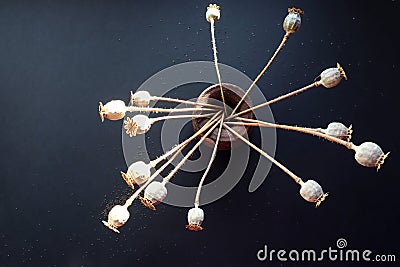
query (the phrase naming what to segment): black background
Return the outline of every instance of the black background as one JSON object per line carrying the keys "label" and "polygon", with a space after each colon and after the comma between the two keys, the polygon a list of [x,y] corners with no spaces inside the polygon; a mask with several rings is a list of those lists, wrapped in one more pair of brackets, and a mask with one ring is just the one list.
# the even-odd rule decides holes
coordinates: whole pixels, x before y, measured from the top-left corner
{"label": "black background", "polygon": [[[397,45],[399,1],[219,1],[222,11],[222,18],[216,25],[216,35],[220,61],[255,77],[278,45],[284,33],[281,26],[288,7],[297,6],[305,11],[301,29],[289,41],[269,71],[258,84],[268,99],[309,84],[323,70],[340,62],[350,78],[332,90],[316,89],[272,106],[276,122],[324,128],[330,121],[338,120],[354,126],[353,143],[374,140],[385,150],[392,153],[380,172],[360,166],[354,161],[352,152],[326,141],[296,133],[279,131],[276,158],[302,177],[316,178],[331,195],[318,210],[300,198],[297,185],[277,168],[273,167],[262,187],[252,194],[247,191],[251,168],[231,192],[220,200],[205,207],[204,231],[195,233],[184,229],[187,209],[160,205],[155,213],[135,203],[131,209],[131,218],[119,236],[105,228],[101,223],[108,204],[127,194],[127,189],[118,173],[126,168],[121,146],[121,122],[100,122],[97,111],[98,100],[127,99],[129,91],[136,88],[151,75],[174,64],[198,60],[212,60],[209,25],[204,19],[205,9],[209,3],[204,1],[0,1],[0,105],[1,109],[0,248],[0,266],[159,266],[163,265],[254,266],[296,265],[257,261],[256,252],[266,244],[272,249],[323,249],[336,246],[337,238],[346,238],[349,249],[371,249],[374,254],[396,254],[399,261],[399,220],[398,195],[399,177],[395,169],[399,161],[398,122],[398,89],[399,71]],[[386,264],[371,262],[371,266],[382,266]],[[188,94],[178,96],[182,98],[196,97]],[[357,263],[342,263],[351,266]],[[336,266],[342,264],[326,262]]]}

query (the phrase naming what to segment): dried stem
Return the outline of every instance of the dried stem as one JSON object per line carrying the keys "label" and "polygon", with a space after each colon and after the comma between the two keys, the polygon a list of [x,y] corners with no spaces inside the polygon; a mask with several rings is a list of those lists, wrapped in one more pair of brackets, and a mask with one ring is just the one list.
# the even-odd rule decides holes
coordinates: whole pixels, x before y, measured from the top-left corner
{"label": "dried stem", "polygon": [[286,33],[283,38],[280,44],[264,68],[252,83],[244,95],[233,110],[230,116],[234,115],[237,109],[246,97],[250,92],[254,86],[265,73],[268,69],[272,63],[275,59],[278,54],[284,46],[289,38],[290,34],[291,33]]}
{"label": "dried stem", "polygon": [[315,82],[311,84],[299,89],[284,95],[278,97],[269,101],[258,105],[240,112],[236,114],[232,115],[225,119],[228,120],[234,118],[235,118],[248,112],[253,111],[259,108],[264,107],[269,105],[280,101],[303,92],[312,88],[318,87],[320,84],[317,82]]}
{"label": "dried stem", "polygon": [[276,160],[271,156],[264,151],[259,148],[248,140],[239,134],[227,125],[224,122],[224,127],[239,138],[248,145],[258,152],[263,156],[269,160],[281,169],[293,179],[296,183],[300,184],[302,181],[302,179],[289,170],[284,166]]}
{"label": "dried stem", "polygon": [[[322,132],[321,133],[321,129],[314,129],[302,127],[283,125],[256,120],[239,117],[238,120],[244,121],[244,123],[239,123],[239,124],[247,126],[256,126],[272,128],[289,130],[294,131],[300,132],[317,136],[336,143],[344,146],[349,149],[354,150],[355,148],[353,143],[345,141],[333,136],[328,135]],[[234,123],[228,122],[230,123],[228,124],[236,124]]]}
{"label": "dried stem", "polygon": [[[219,124],[215,124],[208,130],[196,144],[175,167],[168,175],[164,178],[162,183],[165,184],[169,182],[169,181],[176,173],[180,168],[187,160],[196,150],[203,142],[214,130],[218,125]],[[221,121],[223,121],[223,116],[221,116]]]}
{"label": "dried stem", "polygon": [[200,198],[200,197],[202,186],[207,175],[215,158],[219,142],[223,124],[223,120],[224,118],[222,116],[221,120],[220,125],[215,143],[211,157],[211,158],[205,171],[199,183],[198,188],[196,194],[194,205],[197,207],[199,206]]}
{"label": "dried stem", "polygon": [[178,99],[163,97],[155,96],[151,96],[151,100],[156,101],[161,101],[172,102],[176,103],[192,105],[197,106],[201,106],[208,107],[212,108],[221,109],[221,107],[217,105],[206,103],[199,103],[191,101]]}
{"label": "dried stem", "polygon": [[218,65],[217,53],[215,37],[214,28],[215,28],[214,26],[215,22],[213,18],[211,18],[210,21],[211,27],[212,47],[213,47],[214,61],[216,71],[219,83],[221,93],[221,97],[223,102],[225,114],[227,114],[226,104],[225,101],[222,85],[221,78]]}

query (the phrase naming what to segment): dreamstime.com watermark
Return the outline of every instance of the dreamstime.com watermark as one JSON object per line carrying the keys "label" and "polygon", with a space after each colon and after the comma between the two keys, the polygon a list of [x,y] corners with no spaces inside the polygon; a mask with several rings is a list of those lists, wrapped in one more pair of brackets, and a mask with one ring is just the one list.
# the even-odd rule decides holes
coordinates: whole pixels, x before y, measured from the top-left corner
{"label": "dreamstime.com watermark", "polygon": [[396,262],[396,254],[374,254],[371,250],[365,249],[366,250],[354,249],[346,249],[347,245],[347,241],[343,238],[339,238],[336,243],[336,247],[329,247],[326,249],[321,250],[307,249],[300,250],[294,249],[290,250],[280,249],[279,250],[271,249],[266,245],[256,253],[258,261],[267,261],[269,262],[276,261],[287,262],[285,261],[300,262],[327,261],[358,262],[362,261],[369,262]]}

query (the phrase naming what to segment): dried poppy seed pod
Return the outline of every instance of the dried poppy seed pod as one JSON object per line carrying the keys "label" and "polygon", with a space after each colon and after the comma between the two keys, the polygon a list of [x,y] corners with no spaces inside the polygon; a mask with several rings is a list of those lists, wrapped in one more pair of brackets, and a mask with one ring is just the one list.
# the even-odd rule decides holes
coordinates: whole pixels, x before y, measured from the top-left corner
{"label": "dried poppy seed pod", "polygon": [[155,210],[155,209],[154,205],[159,203],[163,201],[167,195],[167,190],[164,184],[160,182],[156,181],[154,181],[149,184],[146,188],[144,193],[144,197],[140,199],[142,203],[143,204],[153,210]]}
{"label": "dried poppy seed pod", "polygon": [[331,122],[326,129],[322,129],[322,131],[323,133],[340,139],[349,142],[351,139],[352,129],[352,125],[351,125],[348,127],[347,127],[343,124],[339,122]]}
{"label": "dried poppy seed pod", "polygon": [[390,152],[389,152],[385,154],[384,153],[380,147],[376,144],[372,142],[365,142],[358,146],[354,146],[355,154],[355,158],[358,163],[363,166],[368,167],[376,167],[378,171],[379,170]]}
{"label": "dried poppy seed pod", "polygon": [[151,126],[151,122],[148,116],[139,114],[140,115],[136,115],[132,118],[136,123],[138,127],[137,132],[139,134],[143,134],[147,132],[150,128]]}
{"label": "dried poppy seed pod", "polygon": [[144,183],[148,180],[151,175],[151,168],[150,164],[147,164],[142,161],[138,161],[133,163],[128,167],[127,173],[125,173],[121,172],[121,175],[128,185],[133,189],[134,189],[134,184],[139,184],[139,185]]}
{"label": "dried poppy seed pod", "polygon": [[131,92],[131,98],[130,100],[132,105],[142,107],[148,106],[149,105],[151,100],[151,96],[149,92],[145,91],[138,91],[133,94],[132,90]]}
{"label": "dried poppy seed pod", "polygon": [[210,4],[207,8],[206,14],[205,16],[207,21],[211,23],[211,19],[212,20],[215,22],[219,20],[220,18],[220,7],[218,5],[214,4]]}
{"label": "dried poppy seed pod", "polygon": [[126,108],[125,103],[121,100],[111,100],[111,101],[107,103],[103,106],[102,102],[99,102],[99,114],[102,122],[104,121],[104,117],[110,120],[119,120],[125,117]]}
{"label": "dried poppy seed pod", "polygon": [[313,180],[309,180],[305,182],[300,182],[301,187],[300,191],[300,195],[307,201],[316,203],[316,207],[318,207],[325,199],[328,195],[328,193],[324,193],[321,186],[315,181]]}
{"label": "dried poppy seed pod", "polygon": [[140,114],[138,115],[133,116],[135,117],[129,118],[129,117],[125,119],[124,124],[124,128],[126,132],[130,137],[135,136],[138,134],[143,134],[149,131],[151,126],[151,120],[145,115]]}
{"label": "dried poppy seed pod", "polygon": [[126,206],[116,205],[110,211],[108,215],[108,220],[107,222],[103,221],[103,224],[112,230],[118,233],[120,232],[116,229],[122,226],[126,223],[130,216],[130,214]]}
{"label": "dried poppy seed pod", "polygon": [[324,86],[326,88],[331,88],[339,84],[342,78],[346,78],[344,79],[347,80],[347,76],[346,76],[345,72],[338,62],[337,67],[329,68],[323,71],[316,79],[317,83]]}
{"label": "dried poppy seed pod", "polygon": [[288,10],[289,14],[285,17],[283,24],[283,27],[287,34],[291,34],[297,32],[299,29],[301,25],[301,15],[305,14],[304,13],[301,9],[295,8],[289,8]]}
{"label": "dried poppy seed pod", "polygon": [[201,226],[202,223],[204,219],[204,212],[201,208],[195,207],[196,208],[191,208],[188,212],[187,217],[188,221],[188,225],[186,225],[186,228],[190,230],[196,231],[203,230],[203,229]]}

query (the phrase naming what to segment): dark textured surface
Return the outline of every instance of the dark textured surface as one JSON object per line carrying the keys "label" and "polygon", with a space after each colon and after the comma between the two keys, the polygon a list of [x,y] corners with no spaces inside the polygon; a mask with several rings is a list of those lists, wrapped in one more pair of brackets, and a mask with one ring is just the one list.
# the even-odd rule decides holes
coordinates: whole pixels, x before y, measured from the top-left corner
{"label": "dark textured surface", "polygon": [[[160,205],[155,213],[135,203],[131,209],[131,218],[119,236],[108,230],[101,224],[107,204],[125,195],[127,188],[117,173],[126,168],[121,147],[121,123],[101,123],[97,111],[98,100],[127,99],[128,93],[157,71],[177,63],[212,59],[209,25],[205,20],[204,14],[207,1],[11,1],[0,1],[0,104],[1,108],[0,245],[0,266],[274,266],[281,266],[280,261],[258,263],[255,253],[266,244],[272,248],[298,249],[335,247],[336,239],[347,238],[349,248],[370,249],[375,253],[394,254],[400,261],[398,189],[400,184],[395,168],[399,161],[398,120],[398,44],[394,39],[398,33],[399,1],[218,1],[222,8],[222,18],[216,25],[216,36],[220,62],[236,67],[255,78],[283,37],[282,23],[288,8],[294,5],[305,11],[301,28],[289,41],[267,74],[258,84],[268,99],[308,84],[324,69],[340,62],[346,70],[349,80],[332,89],[316,89],[272,106],[276,122],[324,128],[331,121],[341,121],[354,127],[353,141],[358,144],[368,140],[376,141],[384,150],[393,152],[380,172],[357,165],[352,152],[331,143],[300,134],[278,131],[277,158],[300,176],[316,178],[331,194],[318,210],[300,198],[297,185],[274,166],[263,186],[251,195],[247,190],[249,180],[245,175],[237,186],[222,199],[205,207],[204,231],[196,233],[185,230],[187,209]],[[220,172],[216,166],[210,175]],[[179,94],[183,99],[194,95]],[[328,263],[339,267],[340,262]],[[247,173],[251,173],[251,161]]]}

